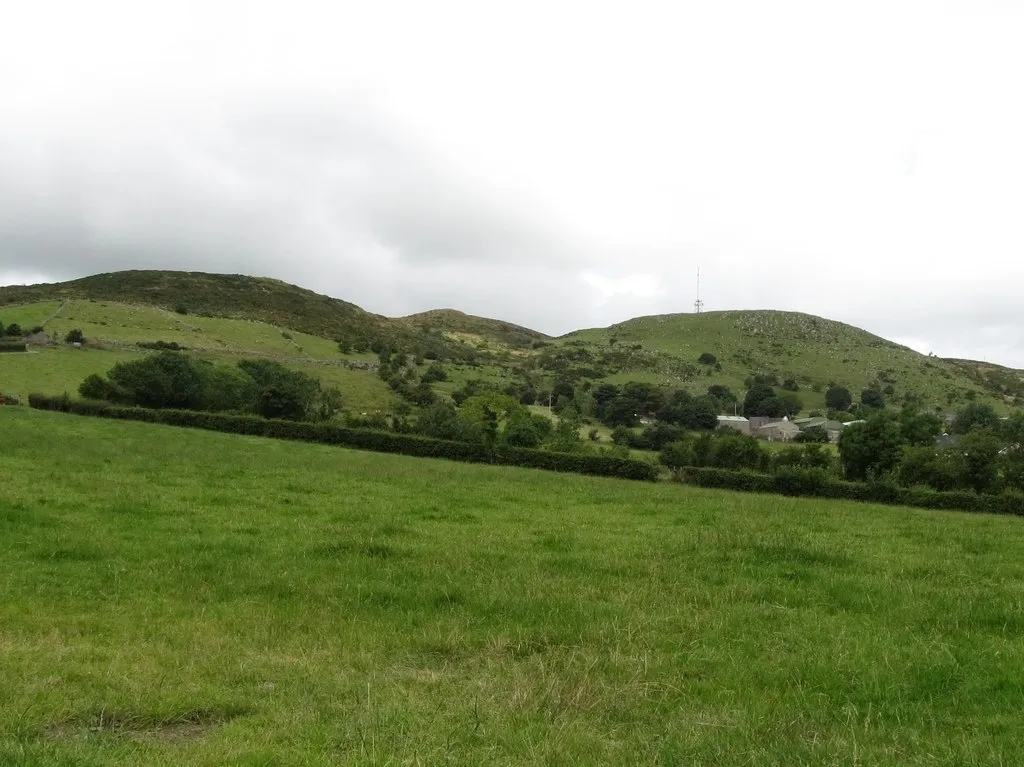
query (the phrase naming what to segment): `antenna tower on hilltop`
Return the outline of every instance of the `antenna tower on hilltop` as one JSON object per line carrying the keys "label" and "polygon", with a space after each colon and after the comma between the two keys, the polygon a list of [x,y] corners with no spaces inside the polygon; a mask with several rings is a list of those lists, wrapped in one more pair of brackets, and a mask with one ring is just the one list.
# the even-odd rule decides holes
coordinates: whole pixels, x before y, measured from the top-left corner
{"label": "antenna tower on hilltop", "polygon": [[697,286],[696,299],[694,303],[694,314],[699,314],[703,311],[704,303],[700,297],[700,277],[699,266],[697,272]]}

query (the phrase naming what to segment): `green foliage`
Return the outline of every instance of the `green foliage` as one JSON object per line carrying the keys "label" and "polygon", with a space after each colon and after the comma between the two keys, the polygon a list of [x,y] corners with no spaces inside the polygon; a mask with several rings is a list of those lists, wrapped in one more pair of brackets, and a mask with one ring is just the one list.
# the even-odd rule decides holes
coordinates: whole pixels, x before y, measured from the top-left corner
{"label": "green foliage", "polygon": [[804,429],[794,437],[794,441],[800,443],[816,443],[822,444],[830,442],[827,430],[821,426],[813,426]]}
{"label": "green foliage", "polygon": [[934,446],[935,438],[942,433],[943,422],[937,415],[924,411],[920,411],[913,407],[905,407],[900,413],[900,431],[902,441],[908,445],[915,446]]}
{"label": "green foliage", "polygon": [[77,343],[84,343],[86,339],[81,329],[74,328],[66,333],[65,338],[65,342],[70,344]]}
{"label": "green foliage", "polygon": [[846,478],[854,480],[863,480],[871,476],[878,476],[891,471],[898,466],[902,453],[902,442],[898,423],[883,412],[870,417],[863,423],[852,424],[844,429],[839,442],[840,459]]}
{"label": "green foliage", "polygon": [[748,390],[743,403],[743,413],[746,417],[759,416],[765,416],[776,417],[784,414],[783,406],[770,385],[762,383],[754,383]]}
{"label": "green foliage", "polygon": [[828,388],[825,394],[825,400],[827,408],[834,411],[849,411],[853,401],[851,393],[847,388],[838,386],[833,386]]}
{"label": "green foliage", "polygon": [[18,337],[22,336],[23,332],[21,326],[17,323],[12,323],[6,327],[3,334],[9,337]]}
{"label": "green foliage", "polygon": [[995,488],[998,475],[998,463],[1002,442],[992,430],[975,426],[954,445],[946,450],[955,455],[960,469],[959,486],[969,488],[981,493],[989,491]]}
{"label": "green foliage", "polygon": [[736,433],[730,433],[719,436],[714,440],[712,449],[706,465],[729,469],[764,469],[768,467],[770,459],[768,454],[760,441],[753,437]]}
{"label": "green foliage", "polygon": [[10,353],[27,352],[26,343],[21,342],[0,341],[0,353]]}
{"label": "green foliage", "polygon": [[110,370],[106,380],[97,374],[88,375],[79,388],[79,393],[86,398],[144,407],[218,411],[255,412],[265,417],[315,421],[328,420],[340,410],[341,402],[338,390],[324,386],[316,379],[268,359],[244,359],[234,368],[219,367],[173,351],[162,351],[144,358],[118,363]]}
{"label": "green foliage", "polygon": [[435,362],[428,367],[421,377],[421,382],[426,383],[443,382],[448,380],[448,373],[444,366]]}
{"label": "green foliage", "polygon": [[176,342],[168,342],[159,340],[152,342],[140,342],[136,344],[139,348],[151,350],[182,351],[187,350],[187,347],[185,347]]}
{"label": "green foliage", "polygon": [[659,452],[659,462],[670,469],[675,470],[687,466],[693,466],[697,465],[696,457],[691,440],[681,440],[667,445]]}
{"label": "green foliage", "polygon": [[825,470],[790,467],[781,468],[772,474],[748,470],[735,470],[707,467],[683,467],[675,472],[676,478],[681,482],[702,487],[761,493],[773,493],[909,506],[932,509],[955,510],[1024,516],[1024,495],[1013,493],[986,495],[966,491],[942,492],[915,487],[900,487],[885,483],[850,482],[833,479]]}
{"label": "green foliage", "polygon": [[988,428],[996,428],[999,424],[999,417],[990,404],[974,402],[967,405],[956,414],[951,426],[952,433],[965,435],[975,427]]}
{"label": "green foliage", "polygon": [[916,486],[923,485],[941,491],[950,491],[959,488],[961,480],[961,472],[955,449],[938,450],[933,446],[909,446],[905,448],[899,468],[899,478],[901,483],[907,486]]}
{"label": "green foliage", "polygon": [[698,362],[703,365],[715,365],[718,361],[717,357],[713,354],[709,352],[702,352],[698,358]]}
{"label": "green foliage", "polygon": [[885,398],[882,390],[874,387],[867,387],[861,393],[861,404],[866,407],[878,409],[884,408],[885,404]]}
{"label": "green foliage", "polygon": [[298,371],[292,370],[273,360],[261,359],[245,359],[238,362],[238,367],[252,379],[255,385],[254,411],[267,418],[277,418],[318,421],[329,420],[341,408],[340,391],[323,387],[318,380]]}
{"label": "green foliage", "polygon": [[124,403],[150,408],[171,408],[198,409],[202,407],[203,393],[202,389],[203,381],[197,365],[190,357],[178,353],[165,351],[134,361],[117,363],[108,373],[108,378],[112,385],[111,391],[124,392]]}
{"label": "green foliage", "polygon": [[831,470],[834,466],[835,462],[832,454],[822,447],[820,443],[811,442],[800,445],[788,446],[776,452],[771,457],[771,465],[774,471],[784,467],[795,467],[813,469]]}

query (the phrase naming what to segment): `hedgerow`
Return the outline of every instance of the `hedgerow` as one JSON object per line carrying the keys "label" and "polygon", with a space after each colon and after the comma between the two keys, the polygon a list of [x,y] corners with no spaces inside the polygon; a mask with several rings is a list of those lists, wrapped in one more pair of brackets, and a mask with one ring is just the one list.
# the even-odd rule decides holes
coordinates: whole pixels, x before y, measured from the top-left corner
{"label": "hedgerow", "polygon": [[605,455],[569,454],[522,448],[501,448],[490,450],[481,444],[444,440],[421,436],[350,428],[331,424],[267,419],[252,415],[237,415],[196,411],[115,406],[105,402],[32,394],[28,401],[32,408],[107,418],[138,421],[240,434],[319,443],[372,451],[469,462],[488,463],[636,480],[655,481],[659,472],[654,465],[641,461]]}
{"label": "hedgerow", "polygon": [[792,467],[779,468],[772,474],[746,470],[736,470],[702,467],[682,467],[674,472],[675,478],[683,483],[707,488],[848,500],[934,509],[1006,514],[1024,516],[1024,494],[1010,491],[999,494],[981,494],[971,491],[938,491],[922,487],[905,487],[886,481],[850,482],[836,479],[823,470]]}

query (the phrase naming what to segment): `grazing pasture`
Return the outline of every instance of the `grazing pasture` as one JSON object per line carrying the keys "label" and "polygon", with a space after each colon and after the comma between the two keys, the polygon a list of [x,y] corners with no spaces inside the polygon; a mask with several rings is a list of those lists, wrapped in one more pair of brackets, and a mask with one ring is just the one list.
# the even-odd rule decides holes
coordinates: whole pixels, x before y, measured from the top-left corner
{"label": "grazing pasture", "polygon": [[2,407],[0,417],[0,765],[402,764],[1007,765],[1024,763],[1018,713],[1024,694],[1024,538],[1020,519],[739,494],[419,459]]}

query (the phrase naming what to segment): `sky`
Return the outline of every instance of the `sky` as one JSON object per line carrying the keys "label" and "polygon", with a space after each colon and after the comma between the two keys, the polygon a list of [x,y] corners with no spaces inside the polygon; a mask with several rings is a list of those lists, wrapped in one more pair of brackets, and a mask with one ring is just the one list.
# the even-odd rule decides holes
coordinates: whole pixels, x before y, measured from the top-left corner
{"label": "sky", "polygon": [[5,8],[0,34],[0,285],[55,281],[122,269],[180,269],[276,277],[392,317],[444,307],[515,322],[555,335],[644,315],[693,311],[698,268],[705,310],[770,309],[801,311],[850,323],[925,352],[1024,367],[1024,317],[1017,298],[1024,281],[1024,104],[1019,87],[1024,65],[1024,4],[1007,0],[863,0],[859,3],[706,1],[347,2],[62,2],[35,0]]}

